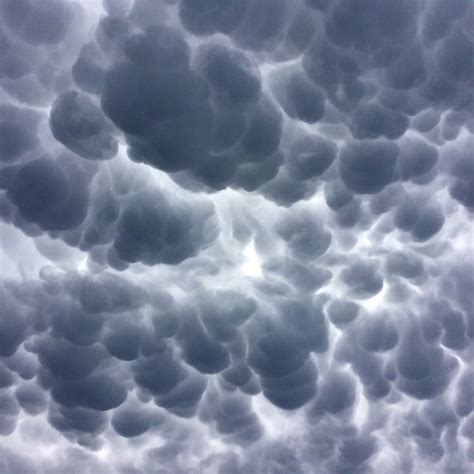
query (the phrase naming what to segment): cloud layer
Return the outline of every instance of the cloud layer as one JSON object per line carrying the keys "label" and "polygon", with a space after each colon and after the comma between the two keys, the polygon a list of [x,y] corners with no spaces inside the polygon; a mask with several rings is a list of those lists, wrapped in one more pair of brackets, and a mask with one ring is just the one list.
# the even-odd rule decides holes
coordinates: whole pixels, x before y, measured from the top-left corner
{"label": "cloud layer", "polygon": [[7,474],[80,473],[116,474],[243,473],[274,474],[471,473],[474,463],[474,285],[472,219],[474,209],[473,6],[469,0],[87,0],[0,0],[0,231],[2,235],[0,297],[0,472]]}

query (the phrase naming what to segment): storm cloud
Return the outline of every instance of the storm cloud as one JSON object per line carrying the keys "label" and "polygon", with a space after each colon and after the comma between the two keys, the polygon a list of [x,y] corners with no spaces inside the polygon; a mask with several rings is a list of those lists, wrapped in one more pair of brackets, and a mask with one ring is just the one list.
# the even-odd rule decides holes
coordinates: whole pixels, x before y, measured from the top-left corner
{"label": "storm cloud", "polygon": [[109,474],[418,474],[470,474],[474,465],[474,251],[472,238],[474,203],[474,67],[473,3],[468,0],[78,0],[0,0],[0,437],[0,472],[6,474],[86,473]]}

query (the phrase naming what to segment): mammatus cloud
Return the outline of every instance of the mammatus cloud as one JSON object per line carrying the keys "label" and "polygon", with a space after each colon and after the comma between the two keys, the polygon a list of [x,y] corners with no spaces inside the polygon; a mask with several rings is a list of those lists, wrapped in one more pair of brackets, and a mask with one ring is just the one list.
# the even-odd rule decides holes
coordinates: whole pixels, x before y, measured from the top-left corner
{"label": "mammatus cloud", "polygon": [[474,281],[472,227],[474,204],[474,69],[473,3],[468,0],[83,0],[0,0],[0,232],[2,238],[0,296],[0,472],[6,474],[81,473],[114,474],[371,474],[468,474],[474,470]]}

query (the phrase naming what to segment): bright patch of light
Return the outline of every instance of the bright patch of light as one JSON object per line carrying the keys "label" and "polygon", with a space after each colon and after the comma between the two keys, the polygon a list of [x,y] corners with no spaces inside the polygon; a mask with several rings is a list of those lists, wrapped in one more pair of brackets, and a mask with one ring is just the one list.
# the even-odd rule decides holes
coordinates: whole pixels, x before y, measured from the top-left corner
{"label": "bright patch of light", "polygon": [[77,271],[81,273],[83,273],[87,271],[88,267],[87,263],[88,261],[88,257],[86,256],[79,264],[77,268]]}
{"label": "bright patch of light", "polygon": [[244,248],[243,255],[245,256],[245,260],[241,268],[242,272],[246,275],[253,277],[257,277],[261,278],[262,276],[261,264],[260,259],[255,249],[254,241],[253,241]]}
{"label": "bright patch of light", "polygon": [[385,297],[386,290],[386,286],[384,286],[384,288],[377,294],[370,298],[363,300],[358,300],[358,303],[362,306],[367,310],[371,312],[376,311],[376,310],[381,308],[386,304]]}

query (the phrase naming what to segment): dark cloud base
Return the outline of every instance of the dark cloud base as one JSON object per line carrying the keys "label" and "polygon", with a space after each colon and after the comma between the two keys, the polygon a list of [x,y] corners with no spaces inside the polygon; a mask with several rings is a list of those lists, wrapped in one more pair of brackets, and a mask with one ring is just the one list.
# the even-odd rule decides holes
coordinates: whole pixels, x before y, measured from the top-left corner
{"label": "dark cloud base", "polygon": [[82,473],[113,474],[316,474],[468,474],[474,471],[474,281],[472,227],[474,204],[474,69],[474,8],[467,0],[83,0],[0,0],[0,231],[2,235],[0,297],[0,474]]}

